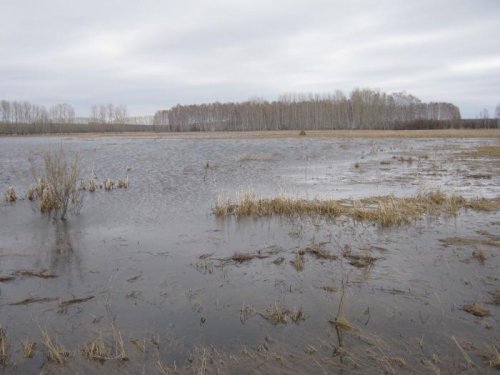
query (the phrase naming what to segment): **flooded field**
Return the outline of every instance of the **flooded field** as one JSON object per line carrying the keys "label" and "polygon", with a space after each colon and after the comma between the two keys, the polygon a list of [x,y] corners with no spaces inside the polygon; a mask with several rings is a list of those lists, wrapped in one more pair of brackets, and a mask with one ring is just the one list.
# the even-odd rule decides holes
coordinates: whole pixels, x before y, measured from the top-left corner
{"label": "flooded field", "polygon": [[[496,373],[500,365],[500,212],[494,207],[489,210],[460,209],[457,215],[426,216],[401,225],[383,226],[376,222],[339,215],[334,218],[315,215],[216,216],[213,211],[219,199],[235,200],[244,192],[261,199],[287,195],[306,200],[361,198],[390,195],[409,197],[438,190],[467,198],[500,198],[499,138],[282,138],[260,139],[172,137],[114,137],[95,138],[63,137],[0,138],[0,363],[5,374],[98,373],[108,374],[233,373],[365,373],[418,374]],[[93,169],[99,181],[129,178],[129,188],[85,192],[81,212],[60,223],[40,214],[25,196],[32,179],[29,160],[61,145],[69,153],[80,153],[81,179],[89,179]],[[7,203],[2,195],[13,185],[19,198],[15,203]]]}

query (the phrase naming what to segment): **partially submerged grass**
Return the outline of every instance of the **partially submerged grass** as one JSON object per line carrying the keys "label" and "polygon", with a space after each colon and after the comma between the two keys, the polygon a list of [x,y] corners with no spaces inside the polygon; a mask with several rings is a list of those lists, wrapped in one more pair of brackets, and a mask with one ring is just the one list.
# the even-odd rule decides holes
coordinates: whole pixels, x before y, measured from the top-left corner
{"label": "partially submerged grass", "polygon": [[292,261],[290,261],[291,265],[299,272],[303,270],[304,268],[304,256],[299,253],[297,253],[295,259]]}
{"label": "partially submerged grass", "polygon": [[17,195],[15,190],[13,186],[12,186],[8,188],[5,194],[5,200],[10,203],[16,202],[17,198]]}
{"label": "partially submerged grass", "polygon": [[86,358],[90,360],[99,361],[103,361],[109,359],[110,357],[109,351],[102,337],[102,334],[99,334],[99,336],[84,346],[81,351],[82,355]]}
{"label": "partially submerged grass", "polygon": [[57,300],[57,298],[45,297],[41,298],[33,297],[29,297],[27,298],[16,302],[10,303],[8,304],[12,306],[26,305],[36,303],[42,303],[53,302]]}
{"label": "partially submerged grass", "polygon": [[62,307],[69,306],[69,305],[81,303],[86,302],[94,298],[94,296],[89,296],[87,297],[80,298],[76,298],[65,300],[59,300],[59,306]]}
{"label": "partially submerged grass", "polygon": [[328,292],[333,293],[338,291],[338,288],[334,286],[322,286],[319,288]]}
{"label": "partially submerged grass", "polygon": [[106,191],[109,191],[113,189],[114,183],[111,179],[107,178],[104,182],[104,187]]}
{"label": "partially submerged grass", "polygon": [[218,199],[213,211],[216,216],[221,217],[232,215],[239,217],[250,216],[262,216],[281,215],[288,216],[307,215],[311,216],[316,215],[332,217],[346,216],[358,221],[369,221],[377,223],[381,226],[385,227],[398,225],[409,224],[413,221],[426,216],[451,215],[457,215],[461,209],[471,209],[479,211],[496,211],[500,209],[500,198],[488,199],[467,199],[458,195],[447,195],[440,191],[421,193],[411,197],[399,198],[392,195],[359,199],[360,200],[309,200],[285,196],[279,196],[275,198],[256,198],[251,192],[239,193],[235,202],[228,199]]}
{"label": "partially submerged grass", "polygon": [[132,343],[141,353],[145,353],[146,351],[146,339],[130,339],[130,343]]}
{"label": "partially submerged grass", "polygon": [[492,295],[492,299],[490,303],[496,305],[500,305],[500,289],[498,289],[489,293]]}
{"label": "partially submerged grass", "polygon": [[6,282],[14,280],[16,278],[13,276],[0,276],[0,282]]}
{"label": "partially submerged grass", "polygon": [[33,357],[34,356],[34,352],[36,347],[36,343],[30,340],[26,339],[21,344],[22,354],[23,358],[29,359]]}
{"label": "partially submerged grass", "polygon": [[450,237],[438,240],[445,246],[464,246],[481,245],[493,247],[500,247],[500,242],[493,239],[487,239],[467,237]]}
{"label": "partially submerged grass", "polygon": [[248,155],[240,158],[239,161],[240,162],[255,161],[270,161],[274,160],[275,156],[275,154],[262,154],[258,155]]}
{"label": "partially submerged grass", "polygon": [[51,271],[45,270],[38,271],[32,270],[19,270],[14,273],[14,275],[32,277],[36,277],[45,279],[54,278],[58,277],[59,276]]}
{"label": "partially submerged grass", "polygon": [[472,251],[472,256],[473,258],[478,260],[482,266],[485,262],[486,258],[485,252],[483,250],[479,249]]}
{"label": "partially submerged grass", "polygon": [[119,179],[117,182],[117,188],[119,188],[128,189],[129,185],[129,179],[128,174],[125,179]]}
{"label": "partially submerged grass", "polygon": [[8,354],[7,350],[8,350],[7,336],[3,328],[0,325],[0,364],[3,366],[7,366],[8,362]]}
{"label": "partially submerged grass", "polygon": [[349,259],[349,264],[356,267],[361,268],[369,267],[373,265],[378,258],[373,257],[368,255],[360,255],[352,254],[348,253],[350,254],[344,254],[343,256]]}
{"label": "partially submerged grass", "polygon": [[249,261],[253,259],[264,259],[269,257],[269,255],[261,253],[260,251],[256,252],[236,252],[228,258],[225,260],[235,261],[233,262],[241,263]]}
{"label": "partially submerged grass", "polygon": [[46,352],[47,357],[49,361],[59,364],[64,364],[71,354],[69,350],[65,348],[62,344],[58,344],[57,341],[53,342],[51,338],[46,329],[41,329],[42,334],[43,338],[43,342]]}
{"label": "partially submerged grass", "polygon": [[500,146],[481,146],[476,149],[476,150],[464,153],[465,156],[472,157],[482,158],[486,157],[493,158],[500,158]]}
{"label": "partially submerged grass", "polygon": [[313,245],[306,247],[304,251],[307,253],[312,255],[316,257],[316,258],[323,259],[333,260],[337,259],[337,256],[333,254],[329,251],[325,249],[319,244],[313,244]]}
{"label": "partially submerged grass", "polygon": [[304,319],[304,315],[301,308],[294,308],[292,311],[280,302],[276,302],[268,308],[263,313],[259,313],[262,317],[276,325],[279,324],[287,324],[290,320],[296,323]]}
{"label": "partially submerged grass", "polygon": [[481,317],[486,317],[491,315],[490,310],[486,308],[481,304],[477,303],[473,303],[475,304],[464,305],[462,308],[464,311],[474,315],[474,316]]}

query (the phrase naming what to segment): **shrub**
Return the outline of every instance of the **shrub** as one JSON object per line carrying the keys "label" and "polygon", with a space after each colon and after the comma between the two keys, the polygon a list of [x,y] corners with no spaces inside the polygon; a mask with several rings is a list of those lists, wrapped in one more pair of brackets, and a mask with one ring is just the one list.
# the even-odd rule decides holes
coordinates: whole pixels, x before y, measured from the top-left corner
{"label": "shrub", "polygon": [[77,185],[79,178],[79,158],[76,154],[72,161],[68,161],[65,152],[61,146],[57,151],[47,151],[43,153],[43,167],[38,171],[35,161],[31,158],[32,173],[37,182],[31,185],[28,191],[28,199],[32,201],[39,201],[39,209],[41,213],[46,214],[53,215],[55,219],[65,220],[68,212],[78,213],[82,203],[82,195]]}

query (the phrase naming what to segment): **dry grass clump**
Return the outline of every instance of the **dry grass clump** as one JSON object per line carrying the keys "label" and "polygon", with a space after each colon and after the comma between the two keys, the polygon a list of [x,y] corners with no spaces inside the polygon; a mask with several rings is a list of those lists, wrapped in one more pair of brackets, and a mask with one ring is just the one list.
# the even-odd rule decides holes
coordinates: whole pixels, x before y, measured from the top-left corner
{"label": "dry grass clump", "polygon": [[467,152],[464,154],[465,156],[474,157],[480,158],[481,157],[500,158],[500,146],[482,146],[477,148],[477,149],[473,151]]}
{"label": "dry grass clump", "polygon": [[477,303],[473,303],[475,304],[465,305],[461,309],[469,313],[479,317],[484,317],[489,316],[491,315],[490,311],[481,304]]}
{"label": "dry grass clump", "polygon": [[8,350],[7,336],[3,328],[0,325],[0,364],[3,366],[7,366],[8,362],[8,354],[7,350]]}
{"label": "dry grass clump", "polygon": [[301,131],[300,129],[299,136],[305,136],[306,134],[305,130],[303,128]]}
{"label": "dry grass clump", "polygon": [[92,341],[88,343],[82,348],[81,352],[84,357],[90,360],[99,361],[101,362],[110,359],[109,351],[103,339],[101,333],[97,338]]}
{"label": "dry grass clump", "polygon": [[77,154],[72,161],[68,162],[62,147],[55,151],[48,151],[43,154],[43,169],[38,171],[34,160],[30,159],[32,169],[32,173],[37,182],[36,184],[29,187],[27,197],[32,201],[39,200],[40,204],[39,208],[42,214],[53,214],[55,218],[65,219],[68,210],[74,213],[78,212],[82,204],[82,196],[77,184],[79,180],[79,159]]}
{"label": "dry grass clump", "polygon": [[16,202],[17,198],[17,195],[13,186],[10,186],[7,190],[5,194],[5,200],[10,203]]}
{"label": "dry grass clump", "polygon": [[34,352],[36,348],[36,343],[32,341],[28,340],[24,340],[21,344],[22,354],[23,358],[31,359],[34,355]]}
{"label": "dry grass clump", "polygon": [[60,364],[64,364],[71,354],[69,350],[68,350],[62,345],[56,342],[54,343],[49,335],[47,331],[42,329],[43,342],[46,352],[48,360],[55,363]]}
{"label": "dry grass clump", "polygon": [[393,195],[367,198],[356,200],[309,200],[283,196],[279,196],[275,198],[256,198],[251,192],[245,192],[238,195],[235,203],[228,199],[219,199],[213,211],[216,216],[223,217],[230,215],[234,215],[238,217],[249,216],[260,216],[283,215],[287,216],[306,215],[316,215],[332,217],[346,216],[358,221],[370,221],[375,222],[384,227],[407,224],[425,216],[436,216],[440,214],[451,215],[456,215],[460,209],[471,209],[481,211],[495,211],[500,209],[500,198],[488,199],[474,199],[470,200],[458,195],[447,195],[440,191],[421,193],[411,197],[398,198]]}
{"label": "dry grass clump", "polygon": [[260,313],[261,316],[270,321],[274,324],[287,324],[290,320],[296,323],[304,319],[304,315],[301,308],[296,308],[293,310],[289,309],[281,303],[276,302],[266,309],[264,313]]}
{"label": "dry grass clump", "polygon": [[334,293],[338,291],[338,288],[334,286],[321,286],[320,289],[324,290],[331,293]]}

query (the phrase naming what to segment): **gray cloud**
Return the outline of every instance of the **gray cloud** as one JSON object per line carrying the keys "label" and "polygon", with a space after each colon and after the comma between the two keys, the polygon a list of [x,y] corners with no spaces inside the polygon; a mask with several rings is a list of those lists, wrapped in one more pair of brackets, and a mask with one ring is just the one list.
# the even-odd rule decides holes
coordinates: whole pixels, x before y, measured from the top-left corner
{"label": "gray cloud", "polygon": [[460,106],[463,116],[475,117],[484,106],[491,111],[500,100],[500,45],[496,39],[500,32],[499,14],[500,2],[496,0],[461,1],[443,0],[406,2],[393,0],[310,1],[197,1],[193,0],[149,1],[69,1],[0,0],[0,98],[48,104],[63,101],[73,103],[81,115],[87,114],[90,104],[110,102],[127,104],[131,113],[144,114],[179,103],[198,103],[208,101],[244,100],[254,95],[274,100],[282,92],[329,92],[339,88],[347,93],[355,87],[371,87],[390,92],[406,90],[426,101],[451,101]]}

